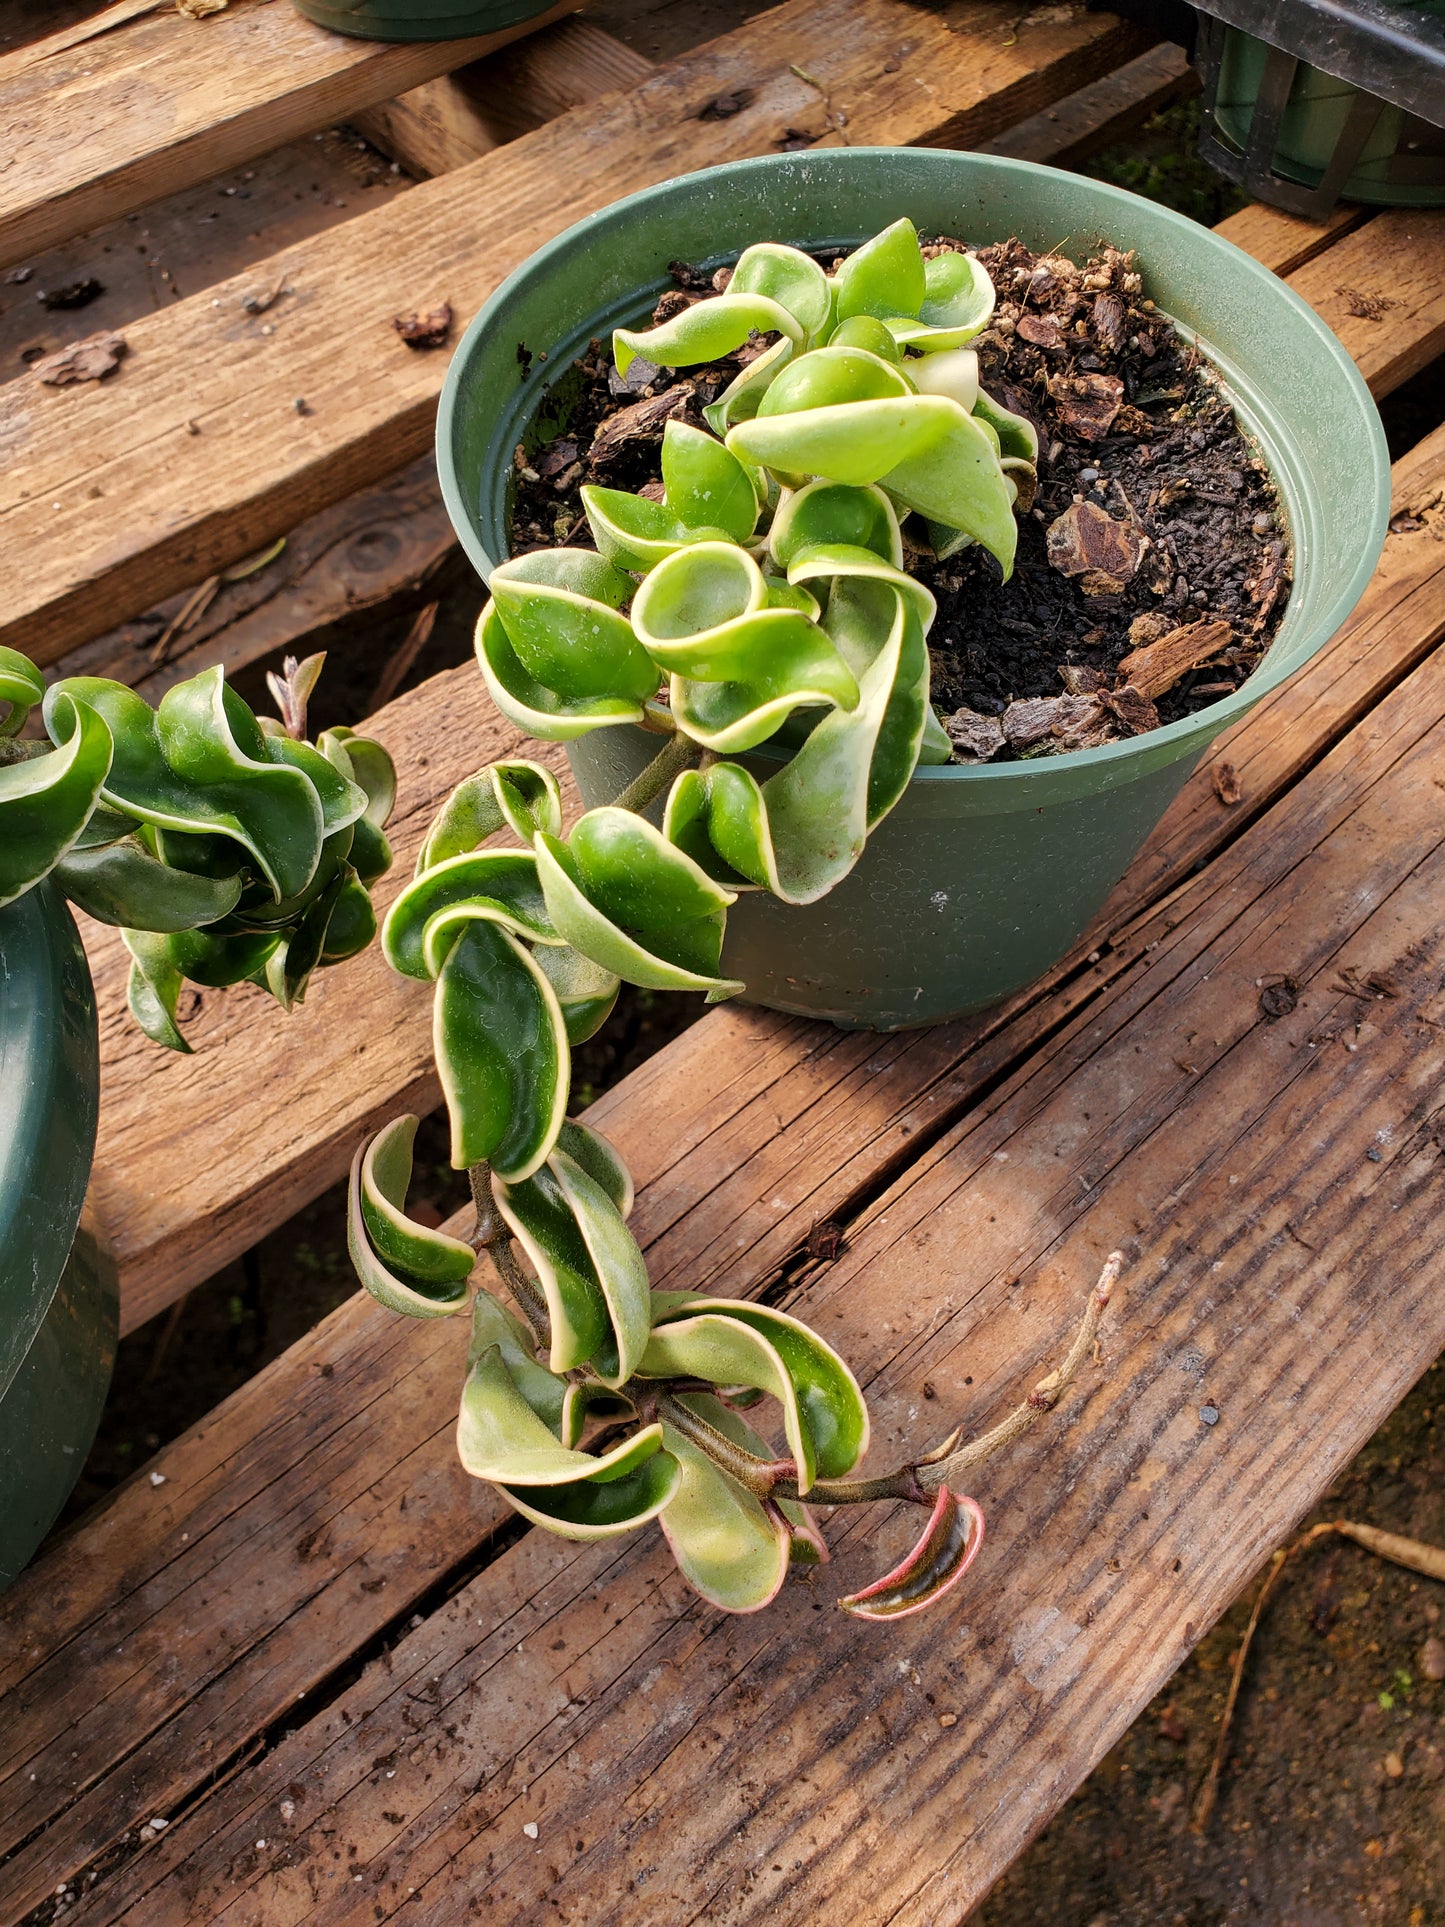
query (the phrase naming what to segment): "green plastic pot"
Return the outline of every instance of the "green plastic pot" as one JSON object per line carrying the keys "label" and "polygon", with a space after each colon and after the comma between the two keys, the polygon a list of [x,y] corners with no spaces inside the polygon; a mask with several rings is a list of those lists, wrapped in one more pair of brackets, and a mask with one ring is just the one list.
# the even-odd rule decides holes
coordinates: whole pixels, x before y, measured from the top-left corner
{"label": "green plastic pot", "polygon": [[44,883],[0,911],[0,1589],[9,1584],[30,1557],[76,1483],[95,1433],[114,1363],[118,1324],[116,1278],[95,1237],[77,1234],[93,1154],[98,1106],[98,1046],[96,1013],[89,972],[74,921],[60,896]]}
{"label": "green plastic pot", "polygon": [[[1350,83],[1301,60],[1295,71],[1272,160],[1273,171],[1288,179],[1316,188],[1322,181],[1359,91]],[[1341,198],[1371,205],[1445,206],[1445,179],[1411,184],[1394,178],[1396,161],[1420,129],[1398,106],[1385,105],[1351,173],[1338,190]],[[1232,27],[1224,35],[1214,116],[1217,127],[1240,151],[1248,149],[1251,123],[1271,48],[1264,40]]]}
{"label": "green plastic pot", "polygon": [[[505,553],[510,459],[552,376],[616,324],[638,322],[667,285],[670,259],[720,265],[761,237],[820,247],[855,244],[906,213],[920,228],[987,244],[1016,234],[1039,250],[1102,238],[1139,251],[1150,295],[1193,336],[1218,369],[1279,483],[1291,524],[1297,572],[1287,612],[1267,657],[1242,689],[1201,715],[1101,748],[1016,765],[921,768],[851,875],[822,902],[799,910],[751,893],[730,909],[723,968],[746,982],[750,1000],[851,1026],[891,1029],[939,1021],[988,1006],[1044,973],[1085,929],[1213,738],[1315,654],[1340,627],[1366,586],[1383,543],[1389,508],[1389,464],[1378,414],[1357,369],[1332,332],[1286,285],[1233,245],[1180,215],[1105,184],[1023,161],[935,150],[847,148],[750,159],[667,182],[616,204],[563,233],[502,284],[465,333],[447,375],[438,420],[438,459],[445,500],[463,546],[483,576]],[[579,788],[589,806],[612,797],[656,749],[656,738],[612,727],[568,745]],[[518,343],[547,359],[520,373]]]}
{"label": "green plastic pot", "polygon": [[314,23],[349,36],[397,42],[462,38],[501,32],[550,10],[556,0],[466,0],[293,0],[299,12]]}

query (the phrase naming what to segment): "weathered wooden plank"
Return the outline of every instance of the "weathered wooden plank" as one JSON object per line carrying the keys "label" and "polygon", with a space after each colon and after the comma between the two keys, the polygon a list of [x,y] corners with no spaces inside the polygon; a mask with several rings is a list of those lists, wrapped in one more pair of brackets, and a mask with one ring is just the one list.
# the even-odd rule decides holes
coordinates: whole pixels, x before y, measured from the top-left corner
{"label": "weathered wooden plank", "polygon": [[1201,84],[1183,48],[1167,40],[1089,85],[980,146],[982,151],[1027,160],[1074,164],[1130,134],[1161,109],[1198,91]]}
{"label": "weathered wooden plank", "polygon": [[[1390,538],[1380,572],[1340,638],[1220,747],[1239,771],[1246,798],[1233,812],[1219,802],[1206,769],[1197,774],[1085,943],[1042,982],[977,1022],[884,1038],[833,1031],[794,1019],[718,1010],[676,1044],[698,1096],[685,1121],[669,1131],[670,1158],[647,1197],[649,1236],[676,1227],[656,1253],[662,1272],[703,1270],[721,1284],[772,1273],[803,1245],[812,1226],[868,1191],[962,1103],[961,1068],[1031,1007],[1041,1027],[1057,1021],[1057,1002],[1090,996],[1099,970],[1084,957],[1225,840],[1270,801],[1436,643],[1445,624],[1445,551],[1435,510]],[[193,1029],[197,1056],[171,1060],[138,1036],[123,1014],[126,958],[115,934],[92,926],[86,935],[102,1013],[103,1099],[95,1185],[121,1267],[124,1323],[129,1330],[231,1258],[342,1173],[361,1130],[394,1111],[438,1102],[425,988],[395,978],[375,952],[319,977],[304,1009],[285,1019],[253,990],[207,994]],[[451,786],[483,761],[520,747],[492,709],[475,671],[461,668],[392,704],[376,722],[403,771],[397,867],[379,893],[384,904],[408,872],[425,820]],[[1396,470],[1396,509],[1418,508],[1445,480],[1445,431],[1438,431]],[[759,1197],[782,1200],[745,1233],[730,1222]],[[356,1076],[354,1011],[370,1012],[363,1079]],[[802,1137],[773,1142],[779,1126],[806,1117]],[[637,1075],[667,1081],[672,1073],[654,1064]],[[153,1181],[158,1168],[173,1174],[164,1192]]]}
{"label": "weathered wooden plank", "polygon": [[[128,328],[129,356],[107,382],[53,391],[28,378],[0,388],[0,539],[28,562],[0,616],[0,640],[19,643],[42,663],[284,533],[310,514],[423,452],[447,357],[409,351],[389,325],[394,314],[443,297],[465,316],[532,250],[584,213],[675,172],[775,148],[794,129],[823,138],[841,114],[854,142],[964,142],[985,137],[1134,52],[1141,36],[1111,16],[1041,4],[1023,13],[1005,0],[925,11],[896,0],[791,0],[658,71],[634,90],[577,110],[332,232],[188,300]],[[264,272],[285,278],[293,293],[258,319],[239,304]],[[749,96],[743,112],[717,120],[697,118],[710,99],[729,91]]]}
{"label": "weathered wooden plank", "polygon": [[632,86],[652,72],[653,63],[589,20],[572,17],[488,59],[437,78],[350,118],[377,147],[417,175],[431,176],[455,169],[557,116],[613,90]]}
{"label": "weathered wooden plank", "polygon": [[[19,1791],[15,1828],[53,1821],[0,1875],[12,1912],[93,1870],[82,1918],[97,1923],[373,1921],[406,1906],[439,1927],[486,1897],[497,1916],[672,1927],[676,1921],[957,1920],[1180,1661],[1242,1582],[1445,1341],[1437,1127],[1445,1052],[1440,901],[1445,865],[1436,773],[1445,744],[1445,658],[1437,652],[1245,836],[1131,938],[1112,979],[1046,1051],[1033,1054],[851,1224],[849,1249],[787,1299],[855,1359],[875,1405],[880,1456],[963,1413],[980,1426],[1057,1351],[1103,1250],[1122,1242],[1132,1262],[1096,1375],[1057,1422],[980,1482],[992,1536],[958,1606],[916,1626],[865,1629],[823,1610],[881,1562],[852,1520],[830,1526],[838,1566],[752,1620],[728,1620],[690,1601],[654,1542],[579,1551],[531,1533],[347,1680],[362,1603],[361,1552],[388,1587],[377,1629],[410,1610],[447,1539],[462,1576],[497,1516],[485,1496],[457,1497],[447,1429],[416,1409],[435,1383],[445,1327],[400,1327],[356,1300],[156,1462],[168,1485],[136,1480],[14,1594],[7,1791]],[[631,1080],[609,1120],[649,1186],[666,1151],[660,1126],[689,1112],[697,1085],[673,1053],[674,1086],[659,1105]],[[229,1778],[249,1738],[335,1667],[338,1685]],[[1299,986],[1295,1011],[1268,1022],[1257,984],[1288,972]],[[1366,1005],[1343,985],[1346,970],[1387,972],[1395,994]],[[187,1808],[158,1839],[137,1840],[136,1823],[182,1798]],[[134,1549],[111,1620],[98,1571]],[[1213,1429],[1196,1419],[1206,1395],[1224,1415]],[[377,1442],[366,1494],[364,1432]]]}
{"label": "weathered wooden plank", "polygon": [[1350,230],[1363,224],[1369,217],[1369,210],[1357,205],[1341,203],[1319,222],[1312,222],[1256,202],[1222,221],[1215,230],[1283,276],[1290,275]]}
{"label": "weathered wooden plank", "polygon": [[1445,347],[1445,210],[1389,210],[1341,238],[1290,276],[1291,285],[1315,308],[1350,350],[1375,395],[1387,394],[1422,368]]}
{"label": "weathered wooden plank", "polygon": [[313,26],[291,7],[240,0],[221,13],[199,20],[159,6],[107,28],[103,18],[0,58],[0,121],[6,126],[9,163],[0,173],[0,265],[7,264],[322,127],[478,57],[573,9],[569,0],[531,22],[465,41],[390,43],[351,39]]}
{"label": "weathered wooden plank", "polygon": [[73,650],[52,672],[57,675],[94,674],[122,679],[155,703],[172,683],[220,662],[230,675],[258,659],[298,645],[318,629],[375,608],[429,580],[456,551],[455,537],[441,497],[433,459],[425,456],[385,482],[361,492],[311,518],[288,536],[284,550],[269,564],[233,582],[223,582],[197,619],[175,635],[158,662],[157,647],[195,594],[184,590],[149,613]]}

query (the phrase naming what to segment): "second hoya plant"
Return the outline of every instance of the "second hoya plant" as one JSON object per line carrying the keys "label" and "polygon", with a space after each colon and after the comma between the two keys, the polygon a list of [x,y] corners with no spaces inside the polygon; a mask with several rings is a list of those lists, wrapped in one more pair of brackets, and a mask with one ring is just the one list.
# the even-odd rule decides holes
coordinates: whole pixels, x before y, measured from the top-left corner
{"label": "second hoya plant", "polygon": [[[903,571],[902,520],[939,556],[978,542],[1009,572],[1016,544],[1015,505],[1032,500],[1038,447],[1033,427],[982,391],[972,341],[993,315],[994,287],[974,257],[951,251],[925,261],[913,224],[901,220],[826,273],[810,256],[785,245],[748,247],[722,293],[645,332],[617,331],[616,365],[696,366],[774,336],[705,412],[710,432],[670,420],[663,440],[661,499],[593,486],[582,493],[594,547],[524,554],[492,570],[476,650],[496,705],[518,726],[550,742],[628,724],[656,733],[659,753],[628,791],[565,829],[556,779],[528,760],[490,765],[445,803],[381,935],[393,968],[434,985],[434,1046],[451,1121],[453,1165],[470,1173],[477,1235],[514,1305],[471,1286],[478,1250],[406,1216],[415,1118],[399,1118],[356,1154],[349,1237],[360,1278],[385,1306],[418,1317],[471,1311],[471,1339],[457,1435],[462,1462],[532,1521],[573,1540],[623,1533],[656,1518],[686,1579],[717,1606],[753,1611],[773,1598],[791,1562],[827,1556],[806,1507],[899,1498],[927,1508],[927,1527],[910,1557],[843,1607],[876,1620],[919,1611],[955,1583],[980,1546],[983,1516],[964,1488],[968,1473],[1052,1406],[1087,1355],[1119,1264],[1110,1259],[1067,1360],[994,1432],[964,1448],[957,1438],[879,1477],[853,1476],[868,1446],[867,1406],[845,1362],[795,1317],[749,1302],[653,1290],[628,1220],[632,1181],[600,1135],[567,1119],[571,1053],[609,1014],[621,983],[727,999],[746,987],[720,969],[726,913],[742,891],[767,891],[791,905],[816,901],[846,876],[922,761],[946,762],[950,750],[929,703],[930,591]],[[765,1438],[743,1414],[770,1398],[781,1437]],[[767,743],[787,757],[762,777],[739,758]],[[514,847],[481,847],[504,831]]]}

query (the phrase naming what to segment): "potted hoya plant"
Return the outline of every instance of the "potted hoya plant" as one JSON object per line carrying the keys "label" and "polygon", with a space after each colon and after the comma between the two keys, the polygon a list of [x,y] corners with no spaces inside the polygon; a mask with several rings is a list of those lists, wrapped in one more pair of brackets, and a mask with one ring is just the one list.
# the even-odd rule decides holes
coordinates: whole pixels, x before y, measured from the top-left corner
{"label": "potted hoya plant", "polygon": [[[306,702],[322,663],[318,656],[271,679],[283,720],[255,716],[215,667],[169,690],[156,710],[123,684],[92,677],[67,678],[49,686],[24,655],[0,649],[0,1588],[22,1568],[74,1485],[95,1432],[113,1364],[119,1306],[101,1228],[78,1230],[95,1141],[99,1082],[96,1008],[84,952],[66,899],[100,921],[120,925],[132,958],[129,1009],[150,1037],[171,1049],[188,1050],[176,1018],[183,984],[259,983],[289,1010],[302,1000],[312,970],[360,951],[376,931],[369,890],[391,861],[383,827],[394,797],[393,767],[381,746],[342,728],[306,742]],[[45,737],[22,733],[34,713],[43,719]]]}
{"label": "potted hoya plant", "polygon": [[[944,152],[838,149],[743,162],[660,185],[577,225],[512,276],[473,323],[448,374],[437,434],[443,486],[458,532],[491,589],[476,633],[478,662],[501,712],[532,736],[566,743],[588,809],[568,828],[551,773],[521,758],[479,771],[443,807],[381,935],[393,967],[434,986],[434,1036],[457,1168],[469,1171],[478,1214],[474,1243],[426,1228],[405,1214],[415,1119],[400,1118],[356,1153],[349,1234],[358,1274],[381,1303],[417,1317],[471,1311],[458,1437],[461,1461],[536,1524],[578,1540],[658,1521],[688,1582],[720,1607],[754,1611],[774,1596],[791,1560],[826,1556],[806,1507],[902,1498],[928,1511],[921,1540],[897,1569],[841,1605],[872,1619],[921,1610],[954,1585],[981,1543],[968,1472],[1052,1405],[1086,1353],[1120,1261],[1110,1258],[1068,1360],[992,1433],[866,1477],[867,1409],[847,1365],[799,1321],[762,1305],[652,1290],[627,1222],[632,1186],[612,1147],[567,1116],[571,1047],[601,1023],[622,981],[756,1001],[886,1029],[986,1006],[1041,972],[1076,938],[1212,738],[1333,635],[1367,581],[1383,539],[1389,471],[1374,405],[1336,339],[1282,284],[1217,236],[1124,193],[1035,166]],[[470,1286],[482,1249],[513,1303]]]}

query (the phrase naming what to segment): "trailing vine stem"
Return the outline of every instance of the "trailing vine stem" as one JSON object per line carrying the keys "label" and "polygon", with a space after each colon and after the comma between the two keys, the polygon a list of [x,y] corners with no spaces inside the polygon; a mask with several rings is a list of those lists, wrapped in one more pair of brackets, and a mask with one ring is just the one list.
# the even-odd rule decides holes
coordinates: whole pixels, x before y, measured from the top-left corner
{"label": "trailing vine stem", "polygon": [[[682,1402],[682,1393],[700,1387],[698,1381],[633,1379],[619,1390],[646,1423],[662,1418],[753,1496],[764,1502],[806,1499],[812,1504],[837,1506],[894,1500],[932,1508],[942,1487],[960,1491],[963,1477],[1005,1449],[1055,1407],[1091,1351],[1124,1260],[1121,1251],[1109,1255],[1091,1295],[1064,1364],[1044,1377],[1012,1413],[979,1439],[957,1448],[957,1429],[925,1458],[866,1479],[815,1479],[804,1494],[799,1491],[796,1462],[789,1458],[763,1458],[729,1437]],[[478,1239],[540,1334],[546,1335],[546,1310],[535,1284],[522,1272],[492,1203],[489,1174],[485,1165],[472,1167],[473,1193],[478,1202],[478,1227],[487,1221],[497,1228]]]}
{"label": "trailing vine stem", "polygon": [[614,800],[613,808],[638,813],[665,791],[680,774],[698,763],[701,754],[698,744],[681,732],[675,732],[658,754]]}
{"label": "trailing vine stem", "polygon": [[496,1206],[492,1190],[490,1166],[484,1161],[468,1167],[468,1176],[477,1218],[474,1240],[477,1247],[487,1253],[499,1278],[524,1313],[542,1346],[550,1345],[550,1320],[544,1297],[537,1284],[522,1268],[516,1256],[512,1239]]}

